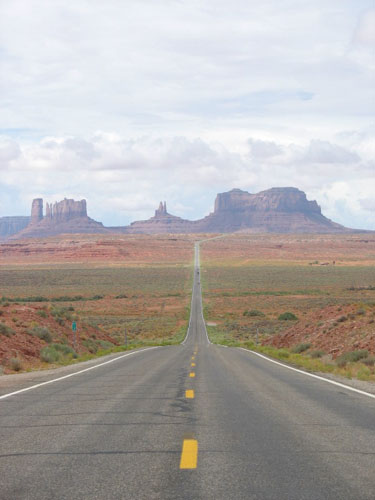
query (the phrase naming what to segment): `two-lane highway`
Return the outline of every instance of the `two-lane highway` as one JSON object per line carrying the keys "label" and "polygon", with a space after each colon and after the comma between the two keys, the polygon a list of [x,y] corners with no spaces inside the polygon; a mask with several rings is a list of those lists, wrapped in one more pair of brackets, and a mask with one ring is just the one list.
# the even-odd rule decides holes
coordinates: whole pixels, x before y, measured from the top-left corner
{"label": "two-lane highway", "polygon": [[198,245],[197,247],[189,331],[183,345],[148,349],[129,355],[121,355],[111,363],[97,362],[96,368],[78,373],[82,368],[76,366],[71,369],[76,375],[0,399],[0,500],[35,499],[267,499],[336,499],[375,499],[375,400],[371,398],[288,369],[242,350],[217,346],[209,343],[202,314]]}

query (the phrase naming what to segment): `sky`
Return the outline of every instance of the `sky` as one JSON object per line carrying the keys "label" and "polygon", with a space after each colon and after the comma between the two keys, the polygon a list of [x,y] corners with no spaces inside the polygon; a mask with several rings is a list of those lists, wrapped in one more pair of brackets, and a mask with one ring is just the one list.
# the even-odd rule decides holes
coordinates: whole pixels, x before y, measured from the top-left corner
{"label": "sky", "polygon": [[375,0],[109,0],[0,0],[0,215],[28,215],[32,198],[43,197],[45,201],[58,201],[64,198],[87,199],[89,215],[107,225],[123,225],[152,216],[160,200],[166,200],[169,212],[188,219],[199,219],[212,211],[216,194],[238,187],[253,193],[273,187],[294,186],[306,192],[308,199],[316,199],[326,216],[349,227],[375,230]]}

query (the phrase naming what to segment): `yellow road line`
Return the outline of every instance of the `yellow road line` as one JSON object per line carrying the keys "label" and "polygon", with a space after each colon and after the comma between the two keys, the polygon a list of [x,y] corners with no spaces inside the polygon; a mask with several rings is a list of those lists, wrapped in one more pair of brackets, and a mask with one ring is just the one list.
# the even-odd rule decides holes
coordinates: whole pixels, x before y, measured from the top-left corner
{"label": "yellow road line", "polygon": [[186,390],[185,395],[185,397],[189,399],[193,399],[195,397],[194,390]]}
{"label": "yellow road line", "polygon": [[193,357],[190,359],[194,360],[195,358],[195,356],[191,356]]}
{"label": "yellow road line", "polygon": [[197,465],[198,449],[198,441],[193,439],[185,439],[183,442],[182,453],[181,451],[180,469],[196,469]]}
{"label": "yellow road line", "polygon": [[189,376],[192,378],[196,377],[195,376],[195,372],[190,372]]}
{"label": "yellow road line", "polygon": [[192,367],[195,367],[196,365],[193,361],[191,364]]}

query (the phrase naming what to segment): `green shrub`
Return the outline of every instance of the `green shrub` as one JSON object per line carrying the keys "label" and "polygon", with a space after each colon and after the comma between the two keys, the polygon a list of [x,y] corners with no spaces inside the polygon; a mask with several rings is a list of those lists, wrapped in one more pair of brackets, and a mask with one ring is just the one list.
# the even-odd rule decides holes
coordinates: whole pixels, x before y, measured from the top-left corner
{"label": "green shrub", "polygon": [[0,323],[0,334],[1,334],[5,336],[10,337],[10,336],[15,334],[14,330],[6,325],[5,323],[1,322]]}
{"label": "green shrub", "polygon": [[120,299],[127,298],[127,295],[125,294],[120,294],[116,296],[115,299]]}
{"label": "green shrub", "polygon": [[278,318],[280,320],[288,321],[289,320],[294,320],[292,321],[298,320],[298,317],[292,313],[290,312],[287,312],[280,314]]}
{"label": "green shrub", "polygon": [[98,342],[91,339],[85,339],[87,340],[83,340],[82,343],[89,351],[90,352],[94,354],[98,351]]}
{"label": "green shrub", "polygon": [[346,316],[342,316],[336,320],[338,321],[336,322],[343,322],[347,321],[348,317]]}
{"label": "green shrub", "polygon": [[10,368],[15,371],[20,371],[22,368],[22,364],[20,359],[16,358],[11,358],[9,364]]}
{"label": "green shrub", "polygon": [[311,347],[311,343],[300,343],[292,348],[291,351],[293,353],[301,353],[307,350]]}
{"label": "green shrub", "polygon": [[48,316],[46,311],[42,309],[40,310],[38,310],[37,313],[40,317],[44,318],[48,318],[46,317]]}
{"label": "green shrub", "polygon": [[309,353],[310,357],[315,359],[317,358],[321,358],[325,353],[324,351],[320,350],[314,350],[316,351],[312,351]]}
{"label": "green shrub", "polygon": [[258,310],[248,310],[250,311],[246,311],[242,314],[245,316],[256,317],[264,317],[265,315],[264,313]]}
{"label": "green shrub", "polygon": [[367,366],[374,366],[375,364],[375,357],[373,356],[369,356],[361,360],[361,363],[365,364]]}
{"label": "green shrub", "polygon": [[358,350],[354,351],[350,351],[343,354],[336,358],[336,362],[339,367],[345,367],[347,363],[352,362],[356,362],[364,359],[368,357],[369,352],[366,350]]}
{"label": "green shrub", "polygon": [[371,372],[369,368],[365,366],[361,366],[357,373],[357,378],[360,380],[368,380],[368,379],[371,374]]}
{"label": "green shrub", "polygon": [[99,340],[97,341],[102,349],[109,349],[115,346],[114,345],[112,342],[109,341]]}
{"label": "green shrub", "polygon": [[60,353],[56,350],[54,346],[46,346],[41,350],[40,355],[41,360],[45,362],[50,363],[57,362],[60,358]]}
{"label": "green shrub", "polygon": [[55,343],[50,346],[52,347],[56,350],[64,355],[64,356],[71,355],[74,357],[76,357],[76,353],[73,348],[66,344],[59,344]]}
{"label": "green shrub", "polygon": [[33,336],[35,336],[48,343],[52,342],[52,336],[48,328],[39,326],[35,326],[32,328],[28,329],[27,333],[28,333]]}

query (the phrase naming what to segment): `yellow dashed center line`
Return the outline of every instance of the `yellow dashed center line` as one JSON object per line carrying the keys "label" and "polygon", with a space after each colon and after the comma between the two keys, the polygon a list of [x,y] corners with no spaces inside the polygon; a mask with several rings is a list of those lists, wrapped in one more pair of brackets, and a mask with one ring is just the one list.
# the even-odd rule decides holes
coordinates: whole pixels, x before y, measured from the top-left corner
{"label": "yellow dashed center line", "polygon": [[186,398],[189,399],[194,399],[195,395],[194,390],[186,390],[185,395]]}
{"label": "yellow dashed center line", "polygon": [[191,356],[193,357],[190,359],[194,360],[195,358],[195,356]]}
{"label": "yellow dashed center line", "polygon": [[182,453],[181,451],[180,469],[196,469],[197,465],[198,449],[198,441],[193,439],[185,439],[183,442]]}
{"label": "yellow dashed center line", "polygon": [[195,376],[195,372],[190,372],[189,376],[192,378],[196,377]]}
{"label": "yellow dashed center line", "polygon": [[194,367],[197,365],[193,362],[192,364],[191,362],[191,366]]}

